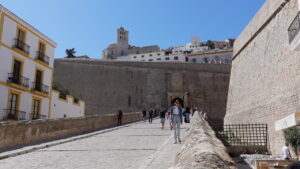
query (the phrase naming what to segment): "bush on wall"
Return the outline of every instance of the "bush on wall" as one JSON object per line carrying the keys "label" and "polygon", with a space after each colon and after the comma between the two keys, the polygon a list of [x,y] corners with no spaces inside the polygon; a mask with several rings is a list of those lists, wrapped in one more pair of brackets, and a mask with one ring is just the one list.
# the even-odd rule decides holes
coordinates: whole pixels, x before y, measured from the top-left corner
{"label": "bush on wall", "polygon": [[291,145],[296,155],[297,153],[297,146],[300,145],[300,132],[299,127],[296,126],[288,128],[284,130],[283,129],[284,135],[286,142],[287,143]]}

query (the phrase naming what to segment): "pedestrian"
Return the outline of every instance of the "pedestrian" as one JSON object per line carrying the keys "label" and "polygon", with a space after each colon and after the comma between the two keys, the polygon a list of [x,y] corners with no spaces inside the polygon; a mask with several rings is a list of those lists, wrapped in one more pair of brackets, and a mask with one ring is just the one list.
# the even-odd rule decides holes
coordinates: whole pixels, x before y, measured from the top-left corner
{"label": "pedestrian", "polygon": [[118,122],[119,127],[122,123],[123,114],[122,110],[118,110],[117,116]]}
{"label": "pedestrian", "polygon": [[166,115],[166,119],[168,120],[171,131],[173,127],[172,123],[172,120],[170,112],[170,110],[167,110]]}
{"label": "pedestrian", "polygon": [[180,124],[182,124],[182,114],[183,114],[181,105],[179,101],[177,99],[175,102],[175,107],[174,105],[171,109],[171,117],[173,122],[174,128],[174,136],[175,140],[174,144],[177,144],[177,140],[180,144],[181,143],[180,134]]}
{"label": "pedestrian", "polygon": [[282,155],[284,160],[288,160],[292,159],[290,151],[288,145],[290,144],[286,143],[285,144],[282,148]]}
{"label": "pedestrian", "polygon": [[297,161],[291,164],[286,168],[288,169],[300,169],[300,161],[299,163],[300,159],[300,146],[297,146],[297,155],[298,157]]}
{"label": "pedestrian", "polygon": [[185,123],[190,123],[190,109],[191,108],[187,107],[186,106],[184,114],[185,118]]}
{"label": "pedestrian", "polygon": [[149,113],[149,123],[152,123],[154,113],[153,110],[150,110]]}
{"label": "pedestrian", "polygon": [[142,111],[143,119],[144,123],[146,120],[147,113],[145,109]]}
{"label": "pedestrian", "polygon": [[164,129],[165,122],[166,110],[164,110],[160,112],[160,116],[161,124],[162,125],[161,129]]}

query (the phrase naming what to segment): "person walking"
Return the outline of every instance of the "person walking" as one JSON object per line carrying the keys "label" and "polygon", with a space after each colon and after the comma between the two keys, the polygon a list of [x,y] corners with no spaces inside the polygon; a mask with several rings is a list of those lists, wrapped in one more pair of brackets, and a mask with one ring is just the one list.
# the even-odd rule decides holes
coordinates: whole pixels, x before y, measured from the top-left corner
{"label": "person walking", "polygon": [[166,110],[164,110],[160,112],[160,116],[161,126],[162,124],[161,129],[164,129],[165,121]]}
{"label": "person walking", "polygon": [[292,159],[290,151],[288,145],[288,143],[284,143],[286,144],[282,147],[282,155],[285,161],[286,160],[291,160]]}
{"label": "person walking", "polygon": [[142,111],[143,120],[145,123],[146,119],[147,113],[145,109]]}
{"label": "person walking", "polygon": [[154,114],[153,110],[150,110],[149,113],[149,123],[152,123],[153,117],[153,112]]}
{"label": "person walking", "polygon": [[123,114],[122,110],[118,110],[117,116],[118,122],[119,127],[122,123]]}
{"label": "person walking", "polygon": [[179,101],[177,99],[175,102],[175,107],[174,105],[171,109],[171,117],[173,122],[174,128],[174,136],[175,140],[174,144],[177,144],[177,140],[180,144],[181,143],[180,134],[180,124],[182,124],[182,114],[183,114],[181,105]]}

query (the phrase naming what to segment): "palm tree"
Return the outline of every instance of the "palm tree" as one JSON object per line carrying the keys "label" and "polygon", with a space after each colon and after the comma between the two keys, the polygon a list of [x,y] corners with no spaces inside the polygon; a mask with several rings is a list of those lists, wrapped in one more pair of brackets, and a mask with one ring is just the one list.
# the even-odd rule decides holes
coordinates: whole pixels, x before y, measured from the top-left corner
{"label": "palm tree", "polygon": [[75,48],[71,48],[73,49],[66,49],[66,51],[65,51],[67,55],[65,58],[74,58],[77,56],[73,55],[76,53]]}

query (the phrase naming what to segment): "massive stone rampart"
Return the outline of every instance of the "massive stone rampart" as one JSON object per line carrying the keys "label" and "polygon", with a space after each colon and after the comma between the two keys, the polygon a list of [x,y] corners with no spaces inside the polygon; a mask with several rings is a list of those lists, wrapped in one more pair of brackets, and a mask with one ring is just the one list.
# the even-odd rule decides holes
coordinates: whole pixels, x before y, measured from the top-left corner
{"label": "massive stone rampart", "polygon": [[[225,121],[226,124],[239,123],[268,123],[269,148],[271,152],[275,154],[281,154],[280,149],[284,144],[284,140],[282,131],[275,131],[275,121],[281,119],[290,114],[295,113],[300,105],[300,61],[299,52],[290,50],[289,45],[288,29],[294,19],[299,12],[298,1],[294,0],[289,1],[277,0],[279,1],[268,0],[235,43],[234,50],[237,55],[232,64],[230,83]],[[265,25],[258,33],[256,25]],[[235,50],[240,50],[242,46],[246,46],[238,54]],[[246,42],[249,38],[253,39],[247,44]]]}
{"label": "massive stone rampart", "polygon": [[116,112],[119,108],[126,112],[140,111],[143,109],[165,109],[169,107],[172,99],[179,98],[184,100],[185,106],[196,107],[207,112],[211,122],[215,120],[222,122],[225,114],[226,105],[230,71],[230,65],[226,64],[171,63],[161,63],[113,61],[105,61],[93,59],[55,59],[54,81],[69,90],[74,95],[86,101],[86,114],[103,114]]}
{"label": "massive stone rampart", "polygon": [[[61,119],[49,120],[25,121],[13,122],[6,122],[0,123],[0,151],[19,146],[22,146],[61,138],[93,131],[105,128],[112,127],[117,125],[117,120],[115,115],[102,115],[100,116],[95,116],[76,118]],[[123,123],[129,123],[139,121],[141,118],[141,113],[128,113],[123,116]]]}
{"label": "massive stone rampart", "polygon": [[226,148],[219,139],[215,136],[215,133],[209,125],[207,121],[198,113],[195,113],[192,119],[192,122],[189,130],[187,134],[183,140],[183,145],[176,157],[176,161],[174,169],[199,169],[218,168],[227,169],[234,168],[234,162],[231,158],[227,152]]}

